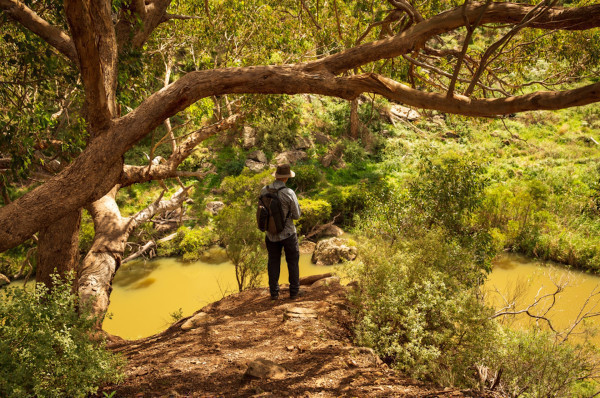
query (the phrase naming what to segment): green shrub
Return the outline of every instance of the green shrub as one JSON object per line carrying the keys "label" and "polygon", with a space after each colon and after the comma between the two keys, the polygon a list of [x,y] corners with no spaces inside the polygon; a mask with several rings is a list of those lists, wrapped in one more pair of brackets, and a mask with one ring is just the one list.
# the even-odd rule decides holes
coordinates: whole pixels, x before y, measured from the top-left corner
{"label": "green shrub", "polygon": [[108,382],[118,382],[122,377],[120,370],[124,361],[105,349],[103,343],[95,342],[89,339],[94,330],[95,319],[89,317],[85,314],[78,316],[76,298],[71,291],[71,279],[66,283],[55,277],[53,290],[49,292],[43,284],[38,284],[34,291],[18,288],[9,288],[4,292],[6,297],[0,300],[0,396],[9,397],[85,397],[96,392],[99,385]]}
{"label": "green shrub", "polygon": [[233,205],[227,206],[222,210],[215,219],[216,228],[221,239],[226,248],[227,255],[235,267],[236,277],[239,291],[249,288],[256,287],[260,284],[260,276],[266,271],[267,263],[267,257],[266,252],[263,248],[264,242],[264,234],[257,228],[256,223],[255,214],[252,207],[245,206],[238,203]]}
{"label": "green shrub", "polygon": [[179,241],[178,245],[179,251],[184,261],[194,261],[199,259],[204,251],[214,244],[216,236],[215,235],[210,227],[198,227],[191,229],[187,227],[180,227],[178,230],[176,239]]}
{"label": "green shrub", "polygon": [[415,377],[423,378],[453,385],[474,386],[476,382],[468,368],[493,352],[497,331],[495,324],[488,319],[491,311],[478,300],[476,287],[471,287],[481,271],[474,260],[472,252],[446,240],[445,234],[441,231],[432,231],[415,238],[391,245],[381,239],[365,240],[359,247],[359,261],[349,269],[350,277],[358,282],[358,287],[349,294],[356,309],[355,333],[358,344],[370,346],[387,362]]}
{"label": "green shrub", "polygon": [[256,204],[262,187],[270,183],[274,180],[273,171],[269,170],[256,174],[247,169],[239,175],[227,177],[222,181],[221,186],[224,201],[228,203],[238,202],[243,203],[248,206]]}
{"label": "green shrub", "polygon": [[337,216],[336,223],[343,225],[351,226],[354,215],[365,209],[368,199],[369,193],[371,188],[366,184],[358,184],[344,187],[332,187],[320,194],[319,197],[325,200],[331,204],[331,217]]}
{"label": "green shrub", "polygon": [[492,356],[489,365],[494,368],[503,370],[499,387],[500,392],[504,395],[513,397],[524,396],[535,398],[548,397],[592,397],[596,391],[592,386],[581,383],[597,373],[600,363],[598,357],[599,349],[588,343],[579,343],[575,344],[562,341],[552,334],[535,329],[530,331],[521,331],[506,329],[496,354]]}
{"label": "green shrub", "polygon": [[300,199],[299,202],[302,214],[298,221],[299,229],[302,234],[307,234],[315,227],[330,221],[331,213],[331,206],[327,201],[320,199],[313,200],[311,199]]}
{"label": "green shrub", "polygon": [[293,169],[295,172],[295,177],[290,179],[287,184],[291,188],[299,192],[305,192],[317,189],[320,184],[324,182],[324,174],[318,167],[311,165],[298,165],[293,167]]}
{"label": "green shrub", "polygon": [[347,163],[358,164],[362,164],[366,162],[368,157],[367,153],[364,147],[361,142],[357,141],[347,140],[345,143],[344,154],[343,152],[344,159]]}

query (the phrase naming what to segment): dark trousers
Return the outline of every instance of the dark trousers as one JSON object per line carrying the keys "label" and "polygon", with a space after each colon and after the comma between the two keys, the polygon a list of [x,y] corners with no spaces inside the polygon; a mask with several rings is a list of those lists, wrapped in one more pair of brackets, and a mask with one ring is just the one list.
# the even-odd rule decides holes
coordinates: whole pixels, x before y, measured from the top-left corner
{"label": "dark trousers", "polygon": [[265,236],[265,241],[268,253],[268,271],[270,292],[273,297],[279,294],[279,283],[281,256],[281,252],[283,247],[288,268],[289,275],[290,295],[293,296],[298,294],[299,290],[299,248],[297,234],[293,235],[281,241],[272,242]]}

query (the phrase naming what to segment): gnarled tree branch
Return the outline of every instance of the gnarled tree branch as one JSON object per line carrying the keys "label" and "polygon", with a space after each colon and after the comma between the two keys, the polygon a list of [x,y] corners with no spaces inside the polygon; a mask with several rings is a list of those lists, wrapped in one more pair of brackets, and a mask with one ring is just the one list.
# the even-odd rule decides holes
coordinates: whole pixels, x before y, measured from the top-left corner
{"label": "gnarled tree branch", "polygon": [[78,58],[74,43],[70,36],[58,28],[49,23],[28,7],[21,2],[16,0],[0,0],[0,9],[2,9],[12,18],[47,42],[67,58],[75,64],[78,64]]}

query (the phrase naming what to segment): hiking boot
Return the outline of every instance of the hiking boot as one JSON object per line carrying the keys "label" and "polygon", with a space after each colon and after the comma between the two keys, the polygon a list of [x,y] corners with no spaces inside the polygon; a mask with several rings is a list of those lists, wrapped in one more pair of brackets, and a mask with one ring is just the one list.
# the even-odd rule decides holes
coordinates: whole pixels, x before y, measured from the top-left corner
{"label": "hiking boot", "polygon": [[271,295],[270,298],[272,300],[277,300],[279,299],[279,295],[277,294],[273,295]]}
{"label": "hiking boot", "polygon": [[304,291],[299,291],[298,293],[294,294],[290,294],[290,299],[293,300],[298,299],[296,298],[302,297],[306,294],[305,293]]}

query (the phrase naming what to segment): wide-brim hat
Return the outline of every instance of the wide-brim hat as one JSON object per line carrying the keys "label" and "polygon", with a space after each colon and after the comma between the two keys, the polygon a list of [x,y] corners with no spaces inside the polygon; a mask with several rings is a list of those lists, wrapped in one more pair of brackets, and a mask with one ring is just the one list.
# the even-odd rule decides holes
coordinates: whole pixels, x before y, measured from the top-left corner
{"label": "wide-brim hat", "polygon": [[278,166],[274,174],[272,175],[276,178],[292,178],[295,176],[295,172],[290,169],[290,165],[288,164],[283,164]]}

